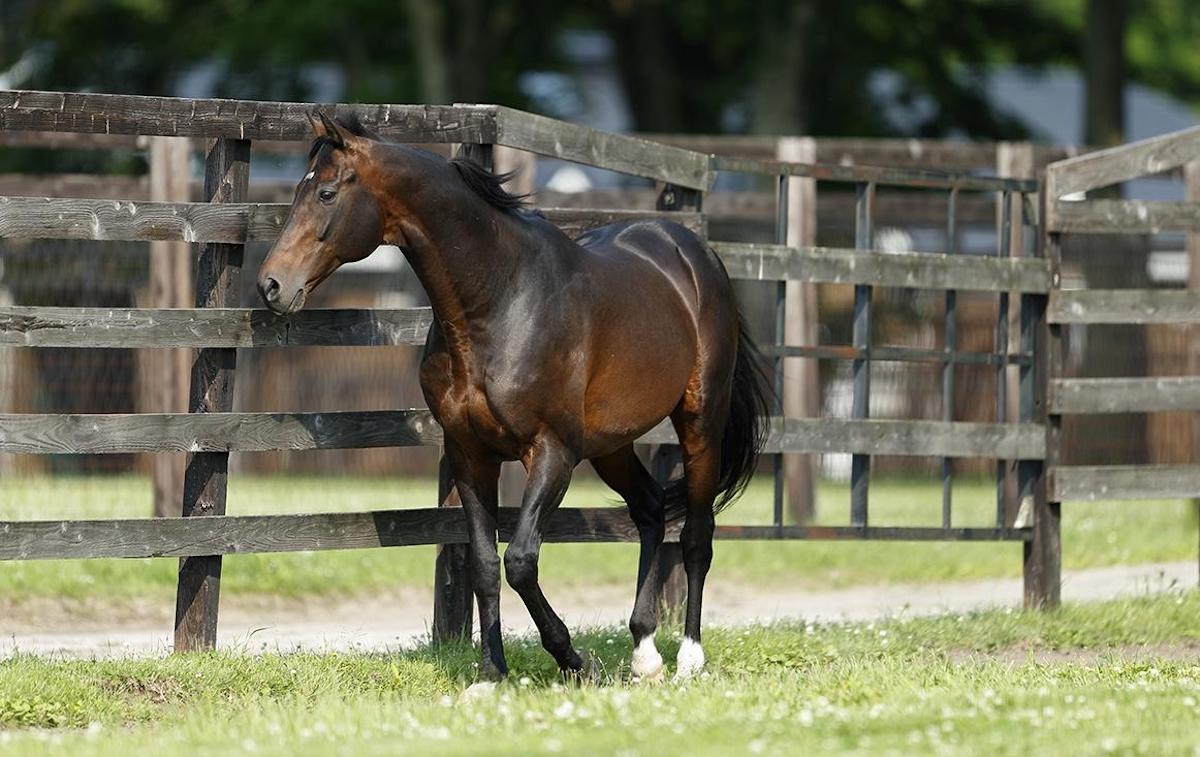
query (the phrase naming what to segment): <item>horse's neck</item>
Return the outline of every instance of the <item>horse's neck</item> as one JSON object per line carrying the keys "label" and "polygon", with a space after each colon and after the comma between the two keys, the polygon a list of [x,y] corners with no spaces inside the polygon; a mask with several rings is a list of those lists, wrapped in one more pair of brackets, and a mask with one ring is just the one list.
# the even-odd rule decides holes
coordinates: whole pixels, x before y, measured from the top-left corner
{"label": "horse's neck", "polygon": [[446,192],[420,191],[406,195],[409,217],[400,223],[408,259],[430,300],[435,316],[440,322],[465,327],[486,316],[506,294],[508,285],[523,259],[516,247],[510,218],[486,202],[465,186]]}

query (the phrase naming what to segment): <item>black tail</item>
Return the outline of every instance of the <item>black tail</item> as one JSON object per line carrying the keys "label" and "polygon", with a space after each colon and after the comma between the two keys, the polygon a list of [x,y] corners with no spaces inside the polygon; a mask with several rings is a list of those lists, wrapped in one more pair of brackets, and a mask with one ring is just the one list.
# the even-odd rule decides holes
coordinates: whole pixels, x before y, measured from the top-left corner
{"label": "black tail", "polygon": [[[762,368],[758,349],[748,332],[744,319],[739,316],[739,339],[735,361],[730,411],[722,439],[721,452],[721,468],[718,483],[718,496],[713,506],[714,513],[720,512],[739,496],[749,483],[755,470],[758,456],[766,442],[769,429],[766,420],[770,412],[770,398],[772,394],[768,379]],[[687,502],[685,481],[677,478],[665,486],[665,508],[667,521],[675,520],[686,515]]]}

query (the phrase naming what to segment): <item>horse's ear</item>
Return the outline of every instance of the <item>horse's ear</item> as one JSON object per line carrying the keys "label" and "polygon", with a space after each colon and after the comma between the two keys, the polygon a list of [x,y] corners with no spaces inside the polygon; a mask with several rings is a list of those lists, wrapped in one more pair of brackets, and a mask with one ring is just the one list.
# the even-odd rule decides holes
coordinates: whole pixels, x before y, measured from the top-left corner
{"label": "horse's ear", "polygon": [[318,112],[314,111],[308,111],[306,116],[313,130],[314,137],[319,138],[326,135],[326,130],[324,125],[318,116]]}
{"label": "horse's ear", "polygon": [[317,138],[326,138],[339,148],[345,147],[347,131],[335,121],[329,118],[324,112],[316,111],[316,119],[310,112],[309,119]]}

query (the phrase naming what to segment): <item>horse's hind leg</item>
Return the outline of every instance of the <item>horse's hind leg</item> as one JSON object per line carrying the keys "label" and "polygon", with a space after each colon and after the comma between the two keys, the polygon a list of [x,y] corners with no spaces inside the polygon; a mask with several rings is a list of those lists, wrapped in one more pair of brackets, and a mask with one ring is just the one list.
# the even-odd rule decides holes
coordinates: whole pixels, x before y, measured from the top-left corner
{"label": "horse's hind leg", "polygon": [[641,678],[653,680],[662,674],[663,663],[654,641],[658,618],[657,594],[658,574],[658,552],[665,534],[663,491],[636,456],[633,446],[629,445],[605,457],[593,459],[592,464],[601,479],[625,500],[639,533],[640,553],[634,608],[629,623],[635,646],[631,665],[633,674]]}
{"label": "horse's hind leg", "polygon": [[528,481],[514,533],[504,556],[505,571],[508,582],[523,600],[539,630],[543,646],[557,661],[562,671],[579,673],[584,661],[572,646],[568,629],[546,600],[538,582],[538,563],[544,528],[552,512],[560,505],[569,484],[573,470],[579,459],[558,440],[543,438],[529,453],[525,462],[528,473]]}
{"label": "horse's hind leg", "polygon": [[687,678],[703,669],[705,658],[700,642],[702,598],[705,580],[712,561],[715,524],[713,506],[717,494],[721,461],[720,435],[713,432],[715,425],[709,412],[688,412],[686,403],[671,416],[681,443],[688,503],[686,519],[680,536],[688,587],[684,638],[677,656],[676,679]]}

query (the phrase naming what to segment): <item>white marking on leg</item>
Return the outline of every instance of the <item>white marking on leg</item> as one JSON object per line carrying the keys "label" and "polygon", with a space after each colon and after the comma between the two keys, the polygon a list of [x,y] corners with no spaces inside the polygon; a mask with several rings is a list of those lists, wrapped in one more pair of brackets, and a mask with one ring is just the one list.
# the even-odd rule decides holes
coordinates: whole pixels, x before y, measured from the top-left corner
{"label": "white marking on leg", "polygon": [[688,679],[702,671],[705,663],[705,656],[700,643],[685,636],[679,649],[676,662],[677,668],[675,676],[676,680]]}
{"label": "white marking on leg", "polygon": [[663,660],[656,647],[653,635],[644,638],[638,643],[633,652],[631,667],[633,675],[643,679],[653,679],[662,673],[663,667]]}
{"label": "white marking on leg", "polygon": [[480,681],[472,684],[462,692],[461,697],[462,701],[470,701],[490,696],[496,692],[497,686],[496,682],[490,681]]}

